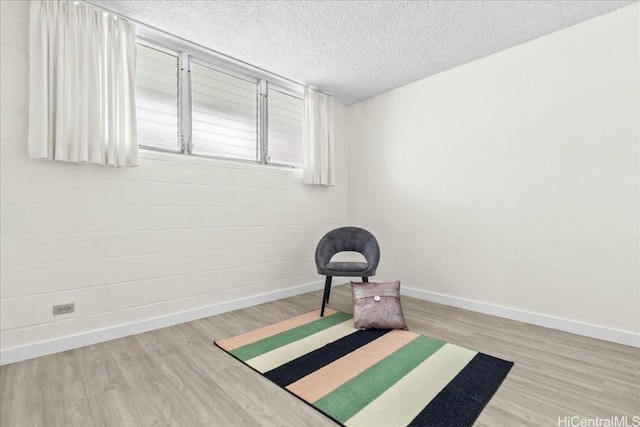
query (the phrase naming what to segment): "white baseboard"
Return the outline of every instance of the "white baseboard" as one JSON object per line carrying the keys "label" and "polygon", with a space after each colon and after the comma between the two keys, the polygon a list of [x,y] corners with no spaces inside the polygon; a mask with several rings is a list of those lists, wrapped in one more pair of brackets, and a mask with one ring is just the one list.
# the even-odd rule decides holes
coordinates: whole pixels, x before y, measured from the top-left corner
{"label": "white baseboard", "polygon": [[608,341],[634,347],[640,347],[640,334],[561,318],[522,310],[505,307],[488,303],[411,288],[403,287],[402,294],[408,296],[437,303],[509,319],[589,337]]}
{"label": "white baseboard", "polygon": [[0,366],[28,359],[64,351],[158,329],[207,317],[239,309],[285,298],[317,290],[323,288],[325,282],[316,282],[309,284],[303,285],[272,292],[256,295],[196,309],[154,318],[139,322],[121,325],[35,343],[23,346],[11,348],[0,351]]}
{"label": "white baseboard", "polygon": [[[111,340],[166,327],[280,299],[322,289],[323,281],[308,284],[234,300],[209,306],[150,319],[141,322],[131,323],[35,343],[29,345],[11,348],[0,351],[0,365],[4,365]],[[401,291],[404,295],[433,302],[536,325],[635,347],[640,348],[640,335],[631,332],[584,323],[532,312],[505,307],[488,303],[411,288],[403,287]]]}

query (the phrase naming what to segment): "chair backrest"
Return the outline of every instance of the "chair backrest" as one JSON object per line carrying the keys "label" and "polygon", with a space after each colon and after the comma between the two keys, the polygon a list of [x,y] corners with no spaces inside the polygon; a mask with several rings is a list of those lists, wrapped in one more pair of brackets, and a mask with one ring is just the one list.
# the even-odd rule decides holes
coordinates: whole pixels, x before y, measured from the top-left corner
{"label": "chair backrest", "polygon": [[369,266],[370,276],[374,275],[380,259],[380,249],[375,236],[368,231],[357,227],[348,226],[335,229],[324,235],[318,244],[315,255],[316,264],[319,270],[324,267],[336,253],[347,251],[358,252],[364,256]]}

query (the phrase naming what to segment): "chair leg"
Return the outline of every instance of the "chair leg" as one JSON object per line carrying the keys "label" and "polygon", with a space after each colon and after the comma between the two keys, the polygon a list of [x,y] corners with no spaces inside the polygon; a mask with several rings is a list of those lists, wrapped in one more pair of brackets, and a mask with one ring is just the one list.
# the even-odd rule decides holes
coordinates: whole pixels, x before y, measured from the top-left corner
{"label": "chair leg", "polygon": [[365,283],[369,282],[368,281],[368,277],[362,277],[362,281]]}
{"label": "chair leg", "polygon": [[328,303],[331,285],[332,280],[332,276],[327,276],[325,281],[325,285],[322,304],[321,310],[320,317],[324,317],[325,305]]}

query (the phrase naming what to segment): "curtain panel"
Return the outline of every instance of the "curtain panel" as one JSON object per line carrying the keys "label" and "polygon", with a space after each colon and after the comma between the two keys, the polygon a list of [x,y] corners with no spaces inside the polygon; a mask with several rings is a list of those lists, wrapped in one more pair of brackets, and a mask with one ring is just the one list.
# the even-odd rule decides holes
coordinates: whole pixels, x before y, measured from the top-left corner
{"label": "curtain panel", "polygon": [[332,98],[325,94],[306,88],[304,92],[304,120],[303,143],[303,180],[305,184],[333,186],[335,179],[333,123]]}
{"label": "curtain panel", "polygon": [[30,35],[29,158],[74,162],[86,162],[120,167],[138,165],[138,148],[135,97],[136,34],[135,25],[82,2],[62,0],[49,1],[35,0],[30,5]]}

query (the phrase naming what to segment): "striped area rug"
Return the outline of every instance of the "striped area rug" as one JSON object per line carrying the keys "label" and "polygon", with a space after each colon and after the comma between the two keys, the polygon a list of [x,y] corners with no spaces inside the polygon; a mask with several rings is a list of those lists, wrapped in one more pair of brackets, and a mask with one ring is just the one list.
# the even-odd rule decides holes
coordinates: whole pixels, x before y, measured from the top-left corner
{"label": "striped area rug", "polygon": [[255,370],[341,424],[347,426],[471,426],[506,376],[514,363],[404,330],[355,330],[351,315],[327,309],[324,318],[319,318],[319,310],[233,337],[216,341],[216,345]]}

